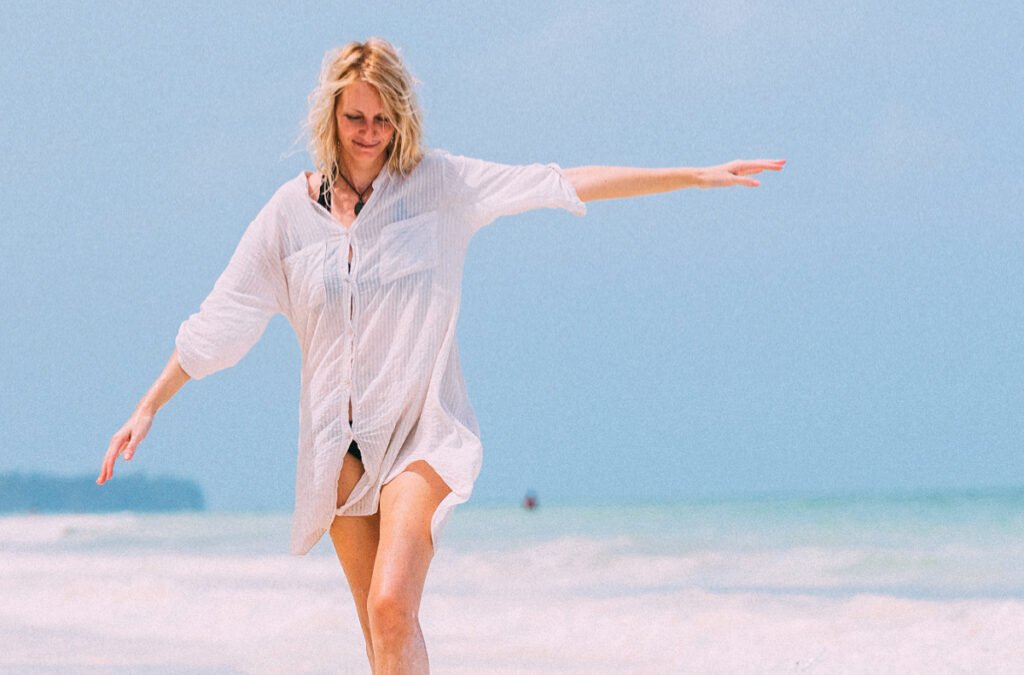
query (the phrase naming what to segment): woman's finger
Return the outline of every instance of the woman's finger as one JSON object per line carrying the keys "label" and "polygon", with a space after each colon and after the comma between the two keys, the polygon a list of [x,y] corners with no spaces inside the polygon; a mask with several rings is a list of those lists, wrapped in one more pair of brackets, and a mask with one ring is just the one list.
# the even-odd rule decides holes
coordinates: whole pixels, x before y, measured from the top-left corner
{"label": "woman's finger", "polygon": [[777,171],[782,169],[786,160],[756,160],[752,161],[742,161],[733,168],[732,172],[737,175],[746,175],[758,173],[764,170],[773,170]]}
{"label": "woman's finger", "polygon": [[116,456],[116,451],[108,451],[105,457],[98,482],[101,484],[108,480],[113,475],[113,468]]}
{"label": "woman's finger", "polygon": [[100,483],[104,482],[109,479],[110,475],[112,474],[114,458],[116,454],[119,441],[116,439],[112,441],[110,446],[105,454],[100,476]]}
{"label": "woman's finger", "polygon": [[97,479],[97,484],[102,484],[107,480],[108,480],[112,472],[111,459],[111,453],[108,451],[104,458],[100,473]]}

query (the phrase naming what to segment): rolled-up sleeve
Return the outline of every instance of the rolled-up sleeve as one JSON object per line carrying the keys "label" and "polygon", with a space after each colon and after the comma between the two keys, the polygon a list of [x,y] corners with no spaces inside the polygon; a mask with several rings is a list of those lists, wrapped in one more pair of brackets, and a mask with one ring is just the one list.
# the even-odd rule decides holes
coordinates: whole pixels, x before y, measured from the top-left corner
{"label": "rolled-up sleeve", "polygon": [[574,187],[557,163],[514,165],[498,163],[457,155],[449,155],[449,159],[454,163],[459,189],[458,193],[474,232],[502,216],[515,214],[538,208],[562,208],[580,217],[586,214],[586,206],[579,198]]}
{"label": "rolled-up sleeve", "polygon": [[287,298],[286,282],[281,261],[273,211],[268,204],[247,227],[226,267],[215,282],[212,290],[201,303],[199,309],[180,324],[175,340],[180,366],[190,377],[197,380],[238,363],[259,340],[275,313],[283,312]]}

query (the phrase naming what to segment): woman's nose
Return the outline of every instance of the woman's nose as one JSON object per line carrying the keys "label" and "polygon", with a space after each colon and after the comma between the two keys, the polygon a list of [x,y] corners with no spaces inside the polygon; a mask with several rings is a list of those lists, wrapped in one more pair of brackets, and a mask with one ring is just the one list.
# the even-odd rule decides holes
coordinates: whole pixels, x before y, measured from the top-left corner
{"label": "woman's nose", "polygon": [[379,131],[378,125],[371,122],[364,122],[360,124],[359,131],[360,135],[366,137],[374,137],[378,135]]}

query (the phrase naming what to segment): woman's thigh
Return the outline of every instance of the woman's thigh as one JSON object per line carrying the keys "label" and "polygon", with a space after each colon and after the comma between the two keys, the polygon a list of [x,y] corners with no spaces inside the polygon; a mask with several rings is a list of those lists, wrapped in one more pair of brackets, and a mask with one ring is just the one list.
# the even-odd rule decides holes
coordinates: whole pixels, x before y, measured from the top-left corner
{"label": "woman's thigh", "polygon": [[380,534],[371,585],[371,596],[384,597],[417,611],[429,564],[433,556],[431,521],[438,505],[451,490],[427,462],[421,460],[414,462],[382,488],[380,503]]}
{"label": "woman's thigh", "polygon": [[[368,593],[379,539],[380,525],[380,516],[379,512],[369,516],[335,516],[331,526],[330,533],[335,550],[350,586],[360,612],[360,619],[364,618],[366,598]],[[338,484],[337,505],[343,505],[364,471],[362,462],[351,454],[345,454]]]}

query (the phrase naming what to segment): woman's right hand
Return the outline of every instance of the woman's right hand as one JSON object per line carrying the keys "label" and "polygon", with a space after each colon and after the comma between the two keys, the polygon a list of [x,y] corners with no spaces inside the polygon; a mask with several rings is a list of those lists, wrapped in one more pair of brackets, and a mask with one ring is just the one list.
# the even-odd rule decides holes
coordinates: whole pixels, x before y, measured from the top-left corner
{"label": "woman's right hand", "polygon": [[96,483],[101,485],[112,477],[115,461],[119,455],[123,455],[126,461],[131,459],[138,445],[146,436],[152,424],[154,414],[144,409],[138,409],[130,418],[113,436],[103,461],[102,468]]}

